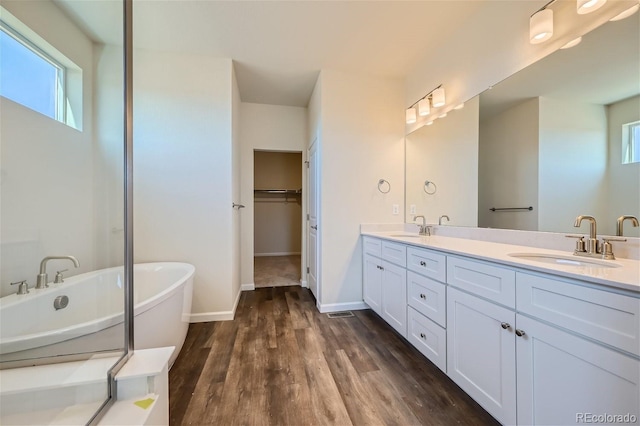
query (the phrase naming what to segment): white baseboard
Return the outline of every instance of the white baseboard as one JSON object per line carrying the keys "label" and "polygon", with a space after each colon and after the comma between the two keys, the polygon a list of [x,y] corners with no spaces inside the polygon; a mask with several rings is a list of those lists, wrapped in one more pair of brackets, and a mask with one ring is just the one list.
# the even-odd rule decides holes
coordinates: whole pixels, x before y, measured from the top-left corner
{"label": "white baseboard", "polygon": [[208,322],[219,321],[225,321],[234,320],[236,310],[242,293],[242,289],[241,288],[236,297],[232,311],[211,312],[191,314],[189,318],[190,323]]}
{"label": "white baseboard", "polygon": [[253,283],[249,283],[245,284],[242,284],[241,287],[241,291],[251,291],[255,290],[255,284]]}
{"label": "white baseboard", "polygon": [[256,253],[255,252],[254,257],[271,257],[282,256],[297,255],[301,255],[301,253],[299,252],[274,252],[272,253]]}
{"label": "white baseboard", "polygon": [[351,310],[359,310],[370,309],[363,300],[358,302],[353,302],[330,304],[322,304],[318,303],[317,306],[320,312],[323,313],[337,312]]}
{"label": "white baseboard", "polygon": [[302,288],[308,288],[308,282],[305,280],[300,280],[300,284]]}

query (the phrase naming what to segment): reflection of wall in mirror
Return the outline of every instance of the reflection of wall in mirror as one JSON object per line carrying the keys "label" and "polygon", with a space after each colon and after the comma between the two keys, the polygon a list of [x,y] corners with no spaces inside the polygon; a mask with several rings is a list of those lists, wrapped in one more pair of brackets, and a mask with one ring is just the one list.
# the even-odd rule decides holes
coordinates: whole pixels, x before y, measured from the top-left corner
{"label": "reflection of wall in mirror", "polygon": [[[410,205],[416,205],[416,215],[424,215],[429,223],[437,223],[439,215],[448,215],[451,219],[448,224],[459,226],[477,226],[477,210],[478,188],[477,184],[478,162],[478,137],[479,99],[476,97],[465,104],[463,109],[450,112],[446,118],[436,120],[431,126],[424,126],[406,137],[406,184],[407,222],[412,222],[413,216],[410,212]],[[437,186],[437,192],[431,196],[423,191],[425,179],[434,182]]]}

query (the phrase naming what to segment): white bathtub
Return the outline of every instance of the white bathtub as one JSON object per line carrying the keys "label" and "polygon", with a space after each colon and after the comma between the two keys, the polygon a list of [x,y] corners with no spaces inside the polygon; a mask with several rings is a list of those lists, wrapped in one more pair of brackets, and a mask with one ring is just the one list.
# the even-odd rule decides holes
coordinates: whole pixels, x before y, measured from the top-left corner
{"label": "white bathtub", "polygon": [[[124,346],[123,308],[124,304],[123,277],[123,267],[117,267],[87,273],[67,278],[60,284],[49,284],[50,288],[39,290],[30,289],[30,293],[25,295],[14,294],[0,298],[0,361],[8,361],[103,351],[117,350]],[[134,336],[136,349],[170,346],[175,346],[176,350],[170,361],[171,366],[182,347],[188,328],[195,268],[191,264],[165,262],[159,263],[135,264],[134,269]],[[55,310],[53,301],[60,296],[68,296],[68,304],[64,309]]]}

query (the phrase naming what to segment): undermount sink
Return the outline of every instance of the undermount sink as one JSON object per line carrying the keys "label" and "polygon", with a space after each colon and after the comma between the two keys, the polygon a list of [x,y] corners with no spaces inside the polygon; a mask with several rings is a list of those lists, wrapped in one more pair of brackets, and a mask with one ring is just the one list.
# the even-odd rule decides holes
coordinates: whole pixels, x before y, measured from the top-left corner
{"label": "undermount sink", "polygon": [[565,266],[587,267],[598,268],[616,268],[621,266],[621,265],[605,260],[592,259],[569,255],[560,255],[537,253],[509,253],[509,256],[522,259]]}
{"label": "undermount sink", "polygon": [[418,238],[422,237],[422,235],[414,234],[392,234],[391,237],[404,238]]}

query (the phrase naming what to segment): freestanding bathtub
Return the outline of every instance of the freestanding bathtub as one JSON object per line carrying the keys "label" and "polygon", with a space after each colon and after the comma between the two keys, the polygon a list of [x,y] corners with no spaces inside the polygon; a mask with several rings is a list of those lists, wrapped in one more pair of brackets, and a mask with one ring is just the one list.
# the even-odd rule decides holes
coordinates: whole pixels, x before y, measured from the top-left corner
{"label": "freestanding bathtub", "polygon": [[[123,266],[85,273],[67,278],[60,284],[49,284],[49,288],[40,290],[30,289],[30,294],[20,295],[14,294],[0,298],[0,361],[11,361],[56,356],[118,350],[124,346],[124,311]],[[173,364],[184,342],[188,328],[192,297],[194,266],[184,263],[165,262],[134,265],[134,336],[136,349],[170,346],[176,347],[169,364]],[[63,309],[65,295],[68,302]]]}

